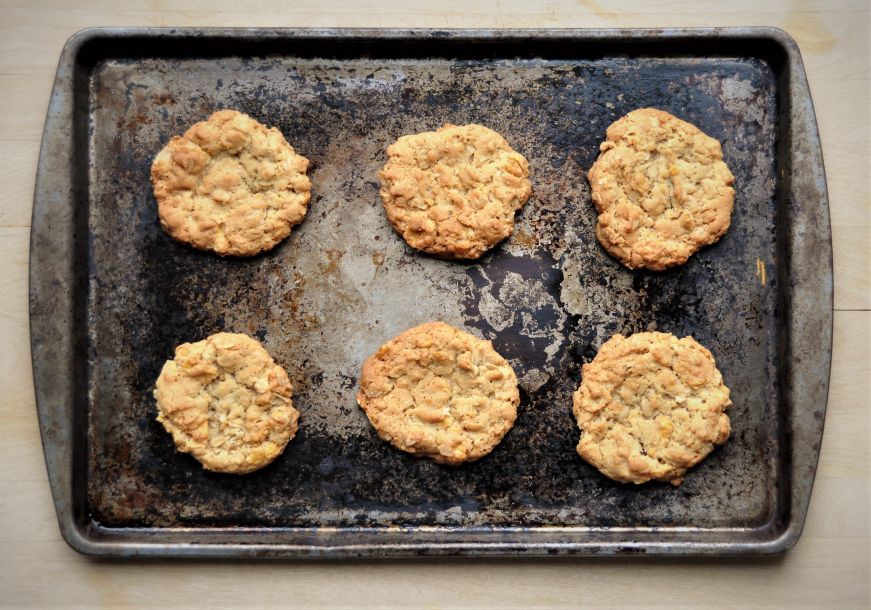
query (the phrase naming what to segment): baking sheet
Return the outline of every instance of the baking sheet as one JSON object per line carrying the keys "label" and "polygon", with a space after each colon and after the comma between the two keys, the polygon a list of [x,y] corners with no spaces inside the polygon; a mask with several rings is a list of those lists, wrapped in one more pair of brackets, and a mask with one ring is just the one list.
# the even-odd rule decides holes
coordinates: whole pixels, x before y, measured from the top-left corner
{"label": "baking sheet", "polygon": [[[74,519],[94,553],[253,554],[306,555],[520,552],[769,552],[787,547],[798,515],[791,496],[800,481],[805,505],[814,471],[798,471],[790,429],[801,416],[791,402],[796,287],[795,250],[810,247],[795,232],[797,215],[827,213],[824,187],[793,201],[797,184],[785,178],[791,156],[815,142],[796,142],[789,42],[769,30],[730,47],[728,36],[566,32],[511,33],[255,32],[97,31],[79,41],[73,78],[59,84],[73,90],[71,143],[78,163],[71,179],[74,208],[68,226],[76,269],[70,299],[78,372],[70,440]],[[571,401],[581,367],[610,335],[645,330],[691,334],[712,351],[732,393],[732,438],[692,471],[679,488],[655,483],[637,487],[613,483],[579,458]],[[595,214],[585,177],[609,123],[637,107],[666,109],[720,140],[735,181],[736,201],[731,228],[718,244],[700,251],[685,266],[662,273],[625,270],[594,239]],[[312,160],[313,198],[305,222],[272,252],[250,259],[221,259],[174,242],[160,228],[148,177],[152,157],[170,137],[220,108],[235,108],[281,130],[297,151]],[[437,318],[491,340],[519,374],[522,399],[517,423],[490,456],[454,469],[413,458],[381,442],[354,401],[359,366],[381,343],[408,327]],[[529,161],[534,195],[519,214],[514,236],[476,262],[441,261],[413,251],[390,229],[381,207],[377,179],[387,145],[403,134],[436,128],[444,123],[478,122],[501,132]],[[272,465],[242,478],[206,472],[190,457],[179,453],[154,417],[153,385],[162,364],[180,342],[197,340],[220,330],[248,333],[259,338],[290,375],[301,415],[299,435]],[[804,319],[831,333],[828,217],[813,226],[822,257],[798,272],[821,297]],[[33,248],[38,285],[51,266],[40,240],[52,240],[45,223],[34,222]],[[37,288],[32,310],[35,341],[49,333],[47,300]],[[818,386],[827,384],[829,349],[816,354]],[[814,466],[819,446],[802,448]],[[35,372],[46,365],[34,349]],[[237,43],[229,55],[221,37]],[[47,455],[57,443],[44,435]],[[48,181],[43,158],[39,181]],[[46,388],[36,374],[37,395]]]}

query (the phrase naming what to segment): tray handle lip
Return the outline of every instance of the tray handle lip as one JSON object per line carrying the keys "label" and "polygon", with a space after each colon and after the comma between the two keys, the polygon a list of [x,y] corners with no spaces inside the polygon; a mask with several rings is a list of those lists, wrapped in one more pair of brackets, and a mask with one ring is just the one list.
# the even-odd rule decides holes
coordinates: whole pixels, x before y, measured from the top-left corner
{"label": "tray handle lip", "polygon": [[553,555],[567,557],[576,556],[618,557],[641,556],[662,560],[671,557],[693,557],[716,561],[728,557],[780,557],[795,545],[800,536],[801,527],[792,525],[780,531],[772,530],[770,537],[737,543],[714,543],[702,541],[680,544],[624,541],[618,544],[599,541],[582,542],[570,541],[539,542],[532,545],[514,541],[470,542],[459,541],[429,542],[424,546],[414,541],[394,540],[376,543],[343,540],[335,544],[246,542],[235,542],[223,540],[176,543],[147,540],[147,528],[143,529],[144,536],[138,540],[106,539],[100,535],[98,526],[69,523],[65,525],[62,520],[61,532],[66,543],[76,551],[90,558],[115,558],[129,560],[140,558],[193,558],[214,559],[240,557],[251,558],[335,560],[352,558],[385,559],[414,556],[424,558],[451,556],[466,556],[519,558],[523,557],[540,558]]}
{"label": "tray handle lip", "polygon": [[[73,83],[76,75],[76,64],[86,44],[103,34],[96,29],[86,29],[73,34],[66,42],[60,55],[52,88],[41,142],[35,179],[29,249],[28,290],[28,308],[31,361],[36,407],[44,458],[60,531],[63,539],[75,550],[88,555],[103,554],[101,546],[89,538],[86,527],[76,516],[72,450],[74,431],[72,393],[73,381],[58,374],[70,371],[66,364],[73,355],[71,335],[54,332],[36,319],[36,309],[49,307],[55,322],[61,319],[58,329],[71,322],[75,288],[50,267],[49,259],[69,251],[73,238],[57,233],[51,234],[48,228],[60,218],[71,217],[75,203],[73,199],[74,174],[73,151],[73,127],[64,126],[64,121],[72,118],[75,104]],[[51,342],[50,352],[60,352],[60,356],[48,362],[40,358],[43,341]],[[47,390],[49,382],[55,393],[51,395]],[[52,445],[60,450],[49,450]]]}
{"label": "tray handle lip", "polygon": [[387,39],[406,38],[423,39],[427,38],[495,40],[523,37],[545,39],[569,39],[574,37],[591,38],[615,41],[628,41],[648,39],[708,38],[743,39],[750,37],[769,40],[777,44],[793,58],[800,59],[799,45],[786,30],[773,26],[686,27],[642,28],[481,28],[451,28],[401,27],[389,28],[367,27],[249,27],[91,26],[76,31],[66,41],[62,54],[75,54],[95,40],[132,38],[139,36],[154,36],[170,38],[205,38],[222,36],[255,38],[304,38],[309,37],[346,39],[377,38]]}
{"label": "tray handle lip", "polygon": [[[773,41],[785,51],[789,59],[790,98],[806,99],[806,105],[800,115],[802,128],[810,143],[809,155],[818,157],[817,172],[813,177],[796,175],[801,186],[815,180],[809,187],[819,198],[826,222],[822,225],[828,235],[821,252],[816,252],[815,264],[823,274],[822,292],[828,306],[819,317],[824,335],[818,345],[825,357],[820,367],[825,372],[815,393],[819,418],[809,409],[793,411],[791,422],[805,424],[804,434],[817,442],[813,455],[797,456],[793,445],[790,459],[799,459],[807,469],[806,485],[790,489],[788,522],[770,538],[750,544],[743,554],[781,554],[793,547],[802,533],[812,489],[823,431],[831,368],[833,305],[833,271],[830,221],[826,180],[818,129],[809,88],[798,44],[786,31],[773,27],[636,29],[514,29],[502,30],[460,29],[286,28],[209,28],[201,29],[92,27],[75,32],[64,45],[53,87],[39,155],[31,227],[29,285],[30,342],[40,430],[49,478],[61,533],[65,541],[75,550],[87,555],[162,555],[162,546],[136,542],[123,550],[113,543],[97,538],[91,524],[78,519],[75,515],[71,447],[67,447],[67,462],[62,454],[51,460],[48,449],[49,434],[58,432],[72,442],[74,432],[71,419],[72,403],[50,405],[37,380],[52,372],[52,368],[37,358],[42,333],[34,332],[34,310],[47,281],[38,277],[44,268],[46,254],[36,247],[37,237],[45,222],[42,217],[50,205],[46,183],[50,168],[49,152],[57,145],[72,147],[73,132],[48,128],[60,123],[60,112],[72,113],[74,102],[71,81],[83,51],[96,40],[155,34],[174,37],[222,35],[250,37],[268,35],[275,38],[291,36],[372,37],[388,38],[433,36],[451,38],[508,38],[520,36],[569,38],[577,36],[617,40],[631,40],[654,36],[661,38],[690,37],[715,34],[724,37],[744,37],[752,35]],[[190,555],[226,555],[233,549],[245,551],[242,545],[222,544],[219,551],[212,545],[190,545]],[[72,310],[73,291],[58,291],[57,302]],[[66,187],[73,188],[73,165],[70,158],[64,175]],[[70,379],[54,379],[53,383],[70,387]],[[70,340],[67,336],[66,355],[73,358]],[[790,261],[790,273],[795,268],[795,261]],[[61,428],[51,429],[59,421]],[[698,548],[687,553],[698,554]],[[574,550],[583,554],[583,547]]]}
{"label": "tray handle lip", "polygon": [[[830,386],[833,339],[834,304],[833,257],[831,235],[831,219],[825,168],[818,125],[806,72],[798,43],[786,30],[771,26],[748,29],[775,43],[786,58],[784,69],[789,106],[788,114],[790,145],[786,161],[788,178],[785,203],[780,203],[779,222],[784,225],[805,224],[816,214],[818,222],[809,224],[823,233],[814,247],[795,243],[796,232],[783,230],[786,241],[784,271],[778,271],[779,281],[798,282],[786,296],[787,340],[783,397],[789,412],[785,423],[786,445],[780,456],[791,464],[789,480],[781,515],[785,522],[778,537],[770,542],[771,553],[785,553],[796,545],[803,532],[819,459]],[[817,341],[806,332],[807,323],[815,323],[820,333]],[[794,383],[802,384],[817,380],[817,385],[803,391],[796,391]],[[793,170],[801,155],[811,171]],[[794,304],[797,300],[802,311],[797,313]]]}
{"label": "tray handle lip", "polygon": [[[786,277],[778,277],[793,284],[793,290],[787,293],[787,358],[784,363],[785,381],[784,395],[788,409],[786,458],[791,462],[790,475],[798,478],[789,481],[787,524],[778,543],[784,553],[797,543],[804,528],[820,456],[831,377],[834,311],[834,280],[831,217],[823,152],[811,91],[798,44],[786,31],[768,27],[772,38],[783,47],[789,60],[785,69],[788,80],[790,145],[786,171],[789,176],[786,205],[780,208],[782,220],[792,226],[786,233],[787,243]],[[805,244],[804,239],[814,240],[814,233],[822,237]]]}

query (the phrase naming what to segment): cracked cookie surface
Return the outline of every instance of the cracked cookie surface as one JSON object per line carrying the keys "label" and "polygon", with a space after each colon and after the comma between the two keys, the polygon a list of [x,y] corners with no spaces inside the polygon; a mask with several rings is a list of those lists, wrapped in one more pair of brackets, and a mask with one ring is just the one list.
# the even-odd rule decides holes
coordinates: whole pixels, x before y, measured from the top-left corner
{"label": "cracked cookie surface", "polygon": [[625,337],[617,333],[603,345],[593,360],[582,367],[582,382],[573,397],[573,411],[581,431],[578,454],[608,477],[623,483],[642,483],[653,480],[680,484],[688,470],[707,456],[716,445],[724,444],[730,433],[730,421],[724,411],[731,406],[730,394],[710,352],[691,337],[680,339],[668,333],[644,332]]}
{"label": "cracked cookie surface", "polygon": [[493,349],[492,344],[441,322],[430,322],[405,331],[385,344],[363,364],[357,401],[381,438],[401,450],[442,463],[454,465],[478,459],[490,453],[514,424],[519,403],[517,378],[509,363]]}
{"label": "cracked cookie surface", "polygon": [[183,136],[174,136],[155,158],[150,172],[161,225],[174,239],[220,255],[251,256],[272,248],[289,235],[292,228],[303,220],[310,198],[311,182],[305,174],[310,161],[296,153],[277,129],[266,127],[247,115],[231,110],[222,110],[191,126]]}
{"label": "cracked cookie surface", "polygon": [[281,454],[298,429],[299,414],[292,404],[292,386],[284,369],[276,363],[259,342],[247,335],[221,332],[195,343],[184,343],[175,349],[175,358],[166,362],[157,380],[154,395],[157,402],[158,419],[172,436],[178,450],[193,455],[206,470],[237,474],[252,472],[268,464]]}
{"label": "cracked cookie surface", "polygon": [[411,247],[443,258],[458,259],[475,259],[513,233],[515,212],[525,204],[531,194],[527,159],[514,151],[500,134],[481,125],[452,126],[448,124],[436,131],[403,136],[387,148],[388,161],[379,174],[382,200],[389,222]]}
{"label": "cracked cookie surface", "polygon": [[691,124],[660,110],[647,108],[632,111],[609,126],[597,160],[588,173],[593,199],[599,214],[595,233],[604,248],[627,267],[660,270],[683,263],[701,247],[716,242],[728,229],[734,202],[733,175],[724,162],[720,143]]}

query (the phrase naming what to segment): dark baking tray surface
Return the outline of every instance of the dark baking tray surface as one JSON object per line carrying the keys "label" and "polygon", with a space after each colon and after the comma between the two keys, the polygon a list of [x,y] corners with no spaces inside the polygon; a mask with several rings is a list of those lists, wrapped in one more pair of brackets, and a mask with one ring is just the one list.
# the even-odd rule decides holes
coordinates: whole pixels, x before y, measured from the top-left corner
{"label": "dark baking tray surface", "polygon": [[[63,536],[77,550],[100,555],[377,556],[416,554],[709,554],[781,552],[796,542],[804,521],[822,436],[831,349],[832,295],[831,242],[825,179],[813,110],[797,46],[785,33],[771,29],[620,31],[170,30],[94,30],[73,36],[61,57],[46,124],[36,188],[31,245],[31,328],[35,385],[46,460]],[[578,432],[569,408],[582,366],[611,334],[653,329],[693,335],[712,351],[733,394],[732,439],[691,472],[682,485],[620,485],[605,478],[575,455]],[[679,268],[662,273],[625,270],[602,250],[594,238],[595,215],[585,175],[612,120],[645,105],[671,111],[719,139],[736,180],[736,205],[730,232]],[[282,131],[299,152],[312,160],[313,199],[306,221],[272,252],[249,260],[223,259],[174,243],[159,227],[149,181],[150,160],[171,136],[222,107],[239,109]],[[409,457],[380,441],[353,400],[361,361],[395,333],[430,319],[441,319],[491,340],[520,376],[522,401],[516,426],[490,456],[456,469]],[[499,131],[530,161],[534,193],[509,240],[474,263],[444,262],[413,252],[391,231],[381,208],[376,175],[388,144],[399,136],[446,123],[481,122]],[[301,431],[276,463],[244,478],[208,473],[174,446],[154,417],[153,382],[175,345],[224,329],[256,335],[292,376]]]}

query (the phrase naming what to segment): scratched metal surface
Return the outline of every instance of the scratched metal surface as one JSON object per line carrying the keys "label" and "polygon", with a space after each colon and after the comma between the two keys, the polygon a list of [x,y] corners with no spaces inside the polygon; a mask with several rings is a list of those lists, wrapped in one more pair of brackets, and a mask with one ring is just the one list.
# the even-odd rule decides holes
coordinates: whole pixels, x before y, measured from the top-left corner
{"label": "scratched metal surface", "polygon": [[[87,512],[106,527],[241,526],[498,525],[755,527],[770,521],[777,485],[778,426],[777,345],[781,324],[776,306],[775,157],[777,84],[772,69],[761,60],[733,58],[607,58],[588,60],[489,59],[271,58],[108,59],[95,66],[89,76],[89,184]],[[581,366],[611,334],[655,329],[694,336],[712,351],[733,395],[732,438],[690,473],[681,487],[619,485],[603,477],[574,453],[579,434],[570,409]],[[682,267],[663,273],[626,270],[607,255],[594,238],[595,215],[585,177],[610,122],[645,105],[661,108],[695,124],[722,142],[725,159],[735,176],[736,202],[731,229],[718,244],[701,251]],[[312,160],[313,199],[305,222],[274,251],[250,260],[223,259],[177,244],[160,230],[148,176],[151,159],[170,137],[220,108],[236,108],[282,131],[297,151]],[[523,394],[517,424],[490,456],[454,469],[409,457],[379,440],[354,400],[360,364],[384,341],[412,325],[437,318],[491,340],[518,373]],[[518,216],[515,235],[475,263],[444,262],[411,251],[389,227],[381,206],[376,178],[387,145],[401,135],[445,124],[482,123],[500,132],[529,160],[534,195]],[[152,385],[174,346],[222,330],[257,336],[290,374],[301,419],[300,434],[271,466],[242,478],[204,472],[195,460],[178,452],[155,418]],[[759,280],[757,258],[770,270],[764,284]]]}

